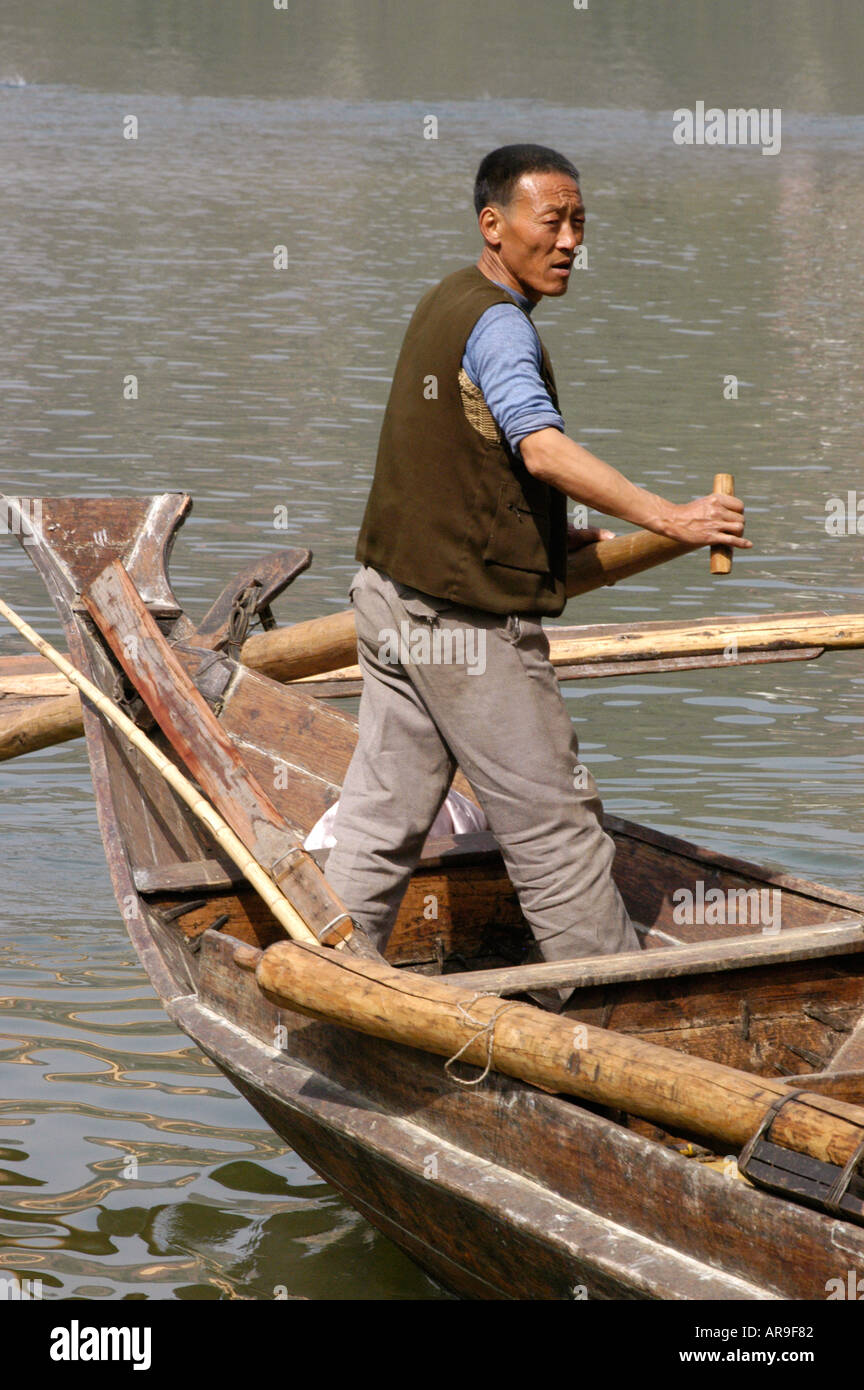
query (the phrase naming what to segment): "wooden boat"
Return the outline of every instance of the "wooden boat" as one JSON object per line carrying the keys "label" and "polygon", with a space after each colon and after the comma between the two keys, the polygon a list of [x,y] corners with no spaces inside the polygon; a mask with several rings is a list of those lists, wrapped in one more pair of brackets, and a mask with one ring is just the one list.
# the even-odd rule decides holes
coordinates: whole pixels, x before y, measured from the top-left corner
{"label": "wooden boat", "polygon": [[[284,942],[284,930],[189,809],[122,735],[85,703],[84,719],[100,823],[114,888],[131,939],[169,1016],[196,1042],[279,1135],[371,1222],[444,1286],[463,1297],[537,1299],[824,1299],[830,1281],[864,1269],[864,1203],[855,1154],[840,1186],[831,1165],[793,1155],[772,1141],[771,1113],[740,1164],[723,1143],[598,1103],[553,1093],[509,1076],[463,1067],[459,1085],[438,1056],[285,1008],[263,991],[251,965]],[[609,817],[617,845],[616,878],[644,939],[641,954],[568,962],[554,970],[530,963],[531,939],[493,838],[477,834],[427,842],[387,949],[388,960],[412,978],[436,977],[510,997],[565,980],[582,991],[577,1019],[619,1038],[657,1043],[677,1056],[709,1061],[823,1096],[826,1110],[864,1103],[864,895],[838,891],[703,849],[637,824]],[[70,653],[80,670],[124,707],[176,763],[176,756],[127,682],[81,598],[110,561],[117,558],[237,752],[237,768],[259,777],[291,834],[303,836],[337,796],[357,736],[354,717],[237,664],[220,650],[234,606],[228,590],[196,631],[171,590],[165,563],[190,500],[172,495],[129,501],[45,500],[39,542],[28,547],[64,622]],[[736,902],[747,920],[681,925],[679,905],[688,890],[695,901]],[[763,894],[780,894],[783,922],[768,929],[742,906],[764,902]],[[269,581],[272,593],[303,561],[296,558]]]}

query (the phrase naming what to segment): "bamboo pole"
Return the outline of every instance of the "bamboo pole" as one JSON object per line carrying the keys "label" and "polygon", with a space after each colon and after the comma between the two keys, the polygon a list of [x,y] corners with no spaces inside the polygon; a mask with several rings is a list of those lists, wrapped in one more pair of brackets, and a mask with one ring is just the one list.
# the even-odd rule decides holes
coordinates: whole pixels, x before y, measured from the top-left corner
{"label": "bamboo pole", "polygon": [[792,649],[797,646],[818,647],[835,650],[864,647],[864,612],[851,614],[772,618],[730,618],[659,630],[648,625],[644,631],[553,640],[555,651],[552,663],[560,665],[615,659],[660,659],[680,656],[717,654],[732,646],[739,651]]}
{"label": "bamboo pole", "polygon": [[[486,994],[397,969],[385,963],[350,960],[321,948],[284,942],[273,945],[257,958],[256,978],[261,989],[275,1004],[378,1037],[472,1064],[491,1068],[551,1091],[568,1094],[637,1114],[662,1126],[693,1132],[740,1148],[752,1137],[773,1101],[792,1094],[782,1080],[754,1076],[731,1067]],[[842,1167],[864,1138],[864,1109],[831,1098],[805,1093],[787,1102],[772,1123],[772,1141]]]}
{"label": "bamboo pole", "polygon": [[62,672],[108,721],[121,731],[166,780],[199,820],[205,825],[261,897],[276,918],[295,941],[318,945],[318,939],[239,838],[193,784],[117,706],[65,657],[44,639],[1,599],[0,614],[37,650]]}
{"label": "bamboo pole", "polygon": [[[728,654],[729,664],[735,666],[737,653],[809,649],[844,650],[864,648],[864,613],[831,616],[793,615],[780,618],[731,618],[658,629],[656,624],[636,625],[630,630],[556,638],[554,625],[546,629],[550,642],[550,662],[556,668],[616,662],[652,661]],[[363,678],[359,664],[303,677],[296,681],[299,686],[325,681],[355,682]]]}

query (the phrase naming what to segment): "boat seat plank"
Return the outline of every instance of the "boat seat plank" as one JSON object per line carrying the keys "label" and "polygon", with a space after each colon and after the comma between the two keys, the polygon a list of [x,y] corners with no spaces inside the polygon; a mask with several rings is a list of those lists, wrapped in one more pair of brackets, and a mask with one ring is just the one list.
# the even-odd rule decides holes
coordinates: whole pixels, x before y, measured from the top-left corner
{"label": "boat seat plank", "polygon": [[145,895],[229,889],[246,881],[239,869],[229,862],[223,863],[215,859],[202,859],[193,861],[178,861],[173,863],[133,867],[133,881],[138,892]]}
{"label": "boat seat plank", "polygon": [[458,986],[479,988],[502,996],[536,988],[588,988],[602,984],[633,982],[804,960],[864,950],[864,918],[844,922],[790,929],[773,936],[761,933],[641,952],[634,952],[447,975],[441,979]]}

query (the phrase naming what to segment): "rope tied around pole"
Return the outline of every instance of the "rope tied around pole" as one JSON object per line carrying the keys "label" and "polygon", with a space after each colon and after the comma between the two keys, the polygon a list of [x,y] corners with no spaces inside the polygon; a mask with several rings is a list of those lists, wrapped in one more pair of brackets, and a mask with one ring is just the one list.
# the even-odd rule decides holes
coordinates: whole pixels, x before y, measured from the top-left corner
{"label": "rope tied around pole", "polygon": [[232,604],[228,621],[228,633],[224,643],[224,649],[228,655],[239,661],[240,651],[257,614],[257,606],[262,585],[260,580],[253,580],[249,585],[245,586],[235,598]]}
{"label": "rope tied around pole", "polygon": [[[445,1064],[444,1070],[451,1080],[462,1086],[471,1086],[479,1084],[485,1080],[492,1068],[494,1041],[494,1028],[499,1018],[510,1008],[514,1007],[518,1001],[507,1001],[486,1021],[472,1016],[469,1010],[479,999],[485,997],[499,999],[498,995],[490,991],[477,990],[466,1004],[457,1000],[456,1007],[466,1022],[478,1029]],[[459,1078],[450,1069],[477,1040],[485,1034],[487,1041],[487,1054],[485,1068],[479,1077],[472,1079]]]}

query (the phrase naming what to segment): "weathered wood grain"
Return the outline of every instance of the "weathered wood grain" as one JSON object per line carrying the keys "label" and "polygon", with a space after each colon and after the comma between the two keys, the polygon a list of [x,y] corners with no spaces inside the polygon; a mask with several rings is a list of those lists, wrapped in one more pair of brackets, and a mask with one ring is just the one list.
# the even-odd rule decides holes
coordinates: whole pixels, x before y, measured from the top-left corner
{"label": "weathered wood grain", "polygon": [[673,978],[684,975],[733,970],[750,965],[755,966],[847,954],[851,951],[864,951],[864,919],[850,919],[846,922],[783,931],[772,937],[757,930],[749,935],[707,941],[644,953],[636,952],[512,967],[508,969],[472,972],[446,977],[463,987],[480,988],[504,996],[532,988],[568,987],[583,988],[604,984]]}
{"label": "weathered wood grain", "polygon": [[[459,990],[445,982],[401,972],[385,963],[341,959],[319,947],[283,941],[267,949],[256,969],[258,984],[273,1002],[377,1036],[452,1057],[459,1051],[466,1062],[498,1070],[542,1087],[629,1111],[667,1127],[680,1127],[732,1144],[743,1145],[756,1129],[771,1102],[789,1092],[771,1078],[756,1078],[728,1067],[548,1014],[529,1006],[488,997],[475,990]],[[834,1100],[804,1094],[785,1103],[774,1124],[774,1141],[816,1158],[843,1166],[864,1139],[864,1111]]]}
{"label": "weathered wood grain", "polygon": [[[467,1092],[444,1074],[441,1058],[272,1006],[234,956],[246,950],[257,968],[256,942],[267,943],[251,922],[242,946],[246,888],[195,891],[202,860],[223,866],[221,856],[123,740],[87,712],[88,737],[99,811],[112,877],[132,940],[169,1011],[276,1130],[365,1215],[453,1290],[470,1297],[566,1298],[581,1283],[591,1298],[824,1298],[827,1279],[864,1265],[864,1232],[684,1158],[646,1121],[647,1138],[628,1127],[627,1115],[545,1094],[532,1085],[494,1074]],[[617,1026],[719,1060],[739,1049],[754,1070],[760,1056],[780,1059],[787,1044],[812,1054],[835,1055],[862,1013],[861,957],[855,954],[675,978],[604,985],[583,991],[590,1006]],[[663,921],[672,887],[696,881],[780,884],[790,900],[783,927],[861,912],[862,900],[705,851],[609,818],[628,880],[641,862],[634,894]],[[110,690],[114,667],[76,608],[78,535],[68,549],[62,537],[38,558],[65,621],[70,651],[98,682]],[[459,840],[420,867],[419,877],[475,867],[495,882],[494,852],[466,854]],[[250,740],[263,760],[285,744],[300,714],[281,719],[275,701]],[[335,760],[322,775],[327,726],[322,720],[292,772],[338,787]],[[206,897],[198,918],[161,922],[159,909],[184,902]],[[846,1076],[854,1097],[855,1076],[838,1072],[833,1082],[813,1078],[828,1104]],[[346,766],[352,745],[350,721],[331,726]],[[205,929],[233,897],[226,930],[237,937]],[[152,872],[147,902],[132,878],[132,866]],[[193,867],[185,883],[169,874],[187,858]],[[413,921],[411,950],[424,948],[420,921]],[[290,781],[275,803],[281,814],[292,798]],[[805,1063],[787,1050],[789,1067],[806,1076]],[[475,914],[474,941],[483,930],[482,915],[496,898]],[[187,937],[201,949],[189,955]]]}
{"label": "weathered wood grain", "polygon": [[[84,593],[85,603],[117,659],[186,766],[251,854],[264,864],[308,928],[325,941],[350,940],[355,929],[342,904],[248,768],[203,697],[198,692],[146,608],[122,565],[117,562],[105,568]],[[361,933],[354,947],[361,950]]]}

